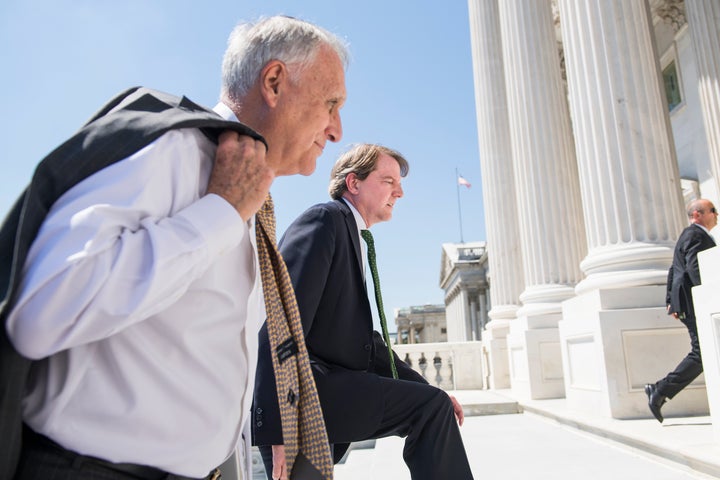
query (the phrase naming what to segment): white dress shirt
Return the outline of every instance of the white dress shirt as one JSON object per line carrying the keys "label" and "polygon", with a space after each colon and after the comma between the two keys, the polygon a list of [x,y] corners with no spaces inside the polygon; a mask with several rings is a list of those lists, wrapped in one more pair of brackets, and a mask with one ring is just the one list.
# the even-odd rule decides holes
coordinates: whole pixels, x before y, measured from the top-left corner
{"label": "white dress shirt", "polygon": [[[219,196],[205,194],[216,147],[198,129],[173,130],[133,155],[94,174],[68,191],[54,204],[29,252],[18,301],[7,321],[8,335],[18,351],[31,359],[48,358],[35,365],[23,407],[24,421],[32,428],[75,452],[108,460],[149,465],[180,475],[201,477],[220,464],[236,449],[251,407],[257,352],[257,334],[265,315],[255,242],[254,220],[245,223],[234,208]],[[224,118],[237,120],[228,107],[221,104],[215,108]]]}
{"label": "white dress shirt", "polygon": [[363,276],[364,280],[366,279],[367,255],[367,247],[366,243],[362,237],[361,232],[363,230],[368,229],[365,221],[362,216],[352,203],[351,201],[343,197],[341,197],[343,201],[347,204],[353,214],[357,226],[358,232],[358,237],[362,252],[361,256],[363,264]]}

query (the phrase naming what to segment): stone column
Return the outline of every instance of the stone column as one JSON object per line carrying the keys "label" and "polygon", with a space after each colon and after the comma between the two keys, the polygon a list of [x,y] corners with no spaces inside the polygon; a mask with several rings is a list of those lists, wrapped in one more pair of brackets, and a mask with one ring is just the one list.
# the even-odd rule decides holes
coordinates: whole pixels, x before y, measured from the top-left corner
{"label": "stone column", "polygon": [[482,290],[479,296],[478,317],[477,324],[478,332],[480,332],[478,339],[482,339],[482,332],[484,328],[487,323],[487,311],[486,313],[487,305],[487,297],[486,299],[487,290]]}
{"label": "stone column", "polygon": [[469,324],[468,340],[474,341],[479,340],[480,334],[478,330],[478,323],[477,319],[478,315],[478,307],[473,295],[470,299],[470,315]]}
{"label": "stone column", "polygon": [[[643,389],[645,383],[653,382],[672,369],[679,359],[668,358],[679,340],[687,346],[687,333],[682,341],[682,326],[669,320],[665,312],[665,286],[676,237],[686,224],[668,112],[664,105],[660,71],[647,1],[618,0],[559,0],[568,85],[583,199],[582,207],[586,222],[588,253],[581,266],[587,277],[577,287],[578,297],[563,303],[564,319],[559,325],[568,403],[575,409],[589,409],[616,418],[631,418],[650,415]],[[692,398],[682,402],[690,411],[697,405]]]}
{"label": "stone column", "polygon": [[490,284],[491,309],[483,337],[484,348],[488,351],[488,365],[490,372],[490,386],[497,389],[510,387],[506,338],[509,328],[509,322],[516,318],[520,294],[524,286],[518,221],[515,213],[517,209],[506,97],[504,72],[497,0],[468,0],[473,64],[480,164],[482,172],[483,196],[487,237],[489,270],[492,276]]}
{"label": "stone column", "polygon": [[710,158],[714,177],[718,183],[720,176],[720,3],[716,0],[686,0],[685,5],[693,46],[697,61],[698,83],[701,105],[707,138]]}
{"label": "stone column", "polygon": [[663,92],[646,1],[592,0],[581,2],[560,0],[559,4],[563,34],[570,103],[572,112],[587,231],[588,253],[581,266],[587,277],[577,288],[577,293],[607,286],[624,287],[643,285],[664,285],[675,239],[685,225],[679,179],[668,115],[662,101]]}
{"label": "stone column", "polygon": [[466,286],[462,286],[460,291],[458,300],[461,314],[459,322],[460,332],[459,330],[460,336],[457,341],[468,341],[470,333],[469,325],[470,319],[470,313],[469,308],[470,306],[469,293]]}
{"label": "stone column", "polygon": [[519,323],[512,326],[508,340],[510,355],[512,389],[519,395],[537,399],[564,396],[557,323],[561,317],[561,302],[574,296],[574,288],[581,278],[579,263],[586,251],[586,245],[577,168],[567,102],[561,76],[560,61],[554,29],[550,0],[504,0],[499,3],[500,20],[509,112],[509,121],[514,162],[525,288],[520,298],[524,306],[518,311]]}
{"label": "stone column", "polygon": [[[697,62],[700,98],[713,173],[716,182],[720,181],[720,6],[716,0],[686,0],[685,5],[692,40]],[[716,443],[720,443],[720,327],[720,311],[717,293],[720,282],[720,249],[715,248],[702,253],[698,256],[703,284],[692,291],[698,320],[698,334],[705,367],[704,375],[707,386],[708,401],[714,429]]]}
{"label": "stone column", "polygon": [[521,0],[500,1],[500,15],[507,84],[511,139],[514,161],[524,276],[526,287],[520,297],[523,303],[522,313],[527,315],[537,313],[560,313],[560,302],[574,295],[574,287],[581,277],[579,263],[586,250],[578,177],[568,110],[560,72],[560,66],[553,25],[550,0],[527,1]]}

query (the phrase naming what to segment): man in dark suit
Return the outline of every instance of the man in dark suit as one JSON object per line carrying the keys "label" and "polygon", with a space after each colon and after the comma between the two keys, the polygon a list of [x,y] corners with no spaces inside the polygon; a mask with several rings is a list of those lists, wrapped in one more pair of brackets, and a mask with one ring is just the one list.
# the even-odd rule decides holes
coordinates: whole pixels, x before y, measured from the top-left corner
{"label": "man in dark suit", "polygon": [[678,365],[675,370],[654,384],[647,384],[645,388],[651,412],[660,423],[663,419],[661,408],[668,398],[672,398],[694,380],[703,370],[691,289],[701,283],[697,257],[697,253],[717,245],[708,231],[717,225],[718,213],[711,201],[704,199],[699,199],[692,202],[687,211],[691,224],[681,233],[675,248],[673,262],[668,274],[666,302],[668,314],[681,321],[687,327],[691,342],[691,351]]}
{"label": "man in dark suit", "polygon": [[[338,159],[331,173],[330,194],[334,201],[311,207],[290,226],[280,242],[281,252],[285,260],[295,289],[307,345],[330,443],[334,446],[335,463],[339,461],[350,442],[396,435],[406,437],[404,457],[414,479],[471,479],[472,475],[457,424],[463,421],[462,409],[456,400],[428,383],[393,353],[399,379],[393,379],[388,348],[379,333],[373,330],[371,309],[366,286],[363,242],[360,232],[379,222],[390,220],[395,203],[403,194],[401,180],[408,172],[408,162],[396,151],[380,146],[363,144],[353,148]],[[264,327],[261,332],[253,423],[254,443],[259,445],[269,477],[281,478],[283,451],[274,384],[267,333]]]}

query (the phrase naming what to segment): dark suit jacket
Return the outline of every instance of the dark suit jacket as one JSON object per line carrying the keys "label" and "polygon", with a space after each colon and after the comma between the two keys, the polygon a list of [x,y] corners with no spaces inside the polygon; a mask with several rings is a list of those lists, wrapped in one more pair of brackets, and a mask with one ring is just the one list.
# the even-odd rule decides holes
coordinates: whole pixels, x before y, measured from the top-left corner
{"label": "dark suit jacket", "polygon": [[[392,377],[387,349],[380,334],[373,330],[371,308],[363,275],[361,249],[357,226],[350,208],[341,199],[312,207],[305,212],[288,228],[279,244],[295,289],[309,354],[331,443],[343,443],[360,439],[351,438],[362,424],[371,424],[383,415],[382,395],[373,389],[371,379],[366,390],[358,395],[352,394],[360,374],[367,373],[387,377]],[[256,384],[253,430],[255,445],[282,444],[282,436],[273,376],[267,332],[264,326],[260,333],[260,345]],[[395,355],[395,361],[400,379],[427,383],[423,378]],[[343,415],[343,411],[352,411],[354,415]],[[350,404],[356,404],[358,408],[349,408]]]}
{"label": "dark suit jacket", "polygon": [[684,229],[679,238],[675,247],[673,261],[668,273],[666,304],[670,306],[669,313],[684,313],[689,319],[694,319],[694,309],[691,291],[692,287],[701,284],[697,255],[700,252],[716,245],[712,237],[699,226],[693,224]]}
{"label": "dark suit jacket", "polygon": [[21,446],[21,403],[31,362],[17,353],[9,341],[4,324],[14,303],[27,253],[44,219],[54,202],[70,188],[92,174],[136,152],[170,130],[180,128],[199,128],[212,140],[217,142],[217,137],[223,130],[230,129],[263,141],[260,135],[238,122],[224,120],[215,113],[196,104],[185,97],[177,97],[144,88],[134,87],[116,96],[91,118],[77,133],[42,160],[36,169],[30,184],[18,199],[0,227],[0,290],[2,297],[0,304],[0,346],[0,438],[4,439],[5,447],[0,448],[0,478],[12,478]]}

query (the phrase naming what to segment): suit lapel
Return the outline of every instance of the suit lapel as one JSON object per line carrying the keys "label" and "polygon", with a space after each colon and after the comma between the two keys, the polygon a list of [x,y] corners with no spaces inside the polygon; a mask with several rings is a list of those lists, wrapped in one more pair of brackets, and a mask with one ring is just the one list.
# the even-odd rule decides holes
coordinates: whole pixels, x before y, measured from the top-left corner
{"label": "suit lapel", "polygon": [[335,200],[343,214],[349,238],[353,246],[360,273],[364,270],[362,258],[362,251],[358,231],[358,227],[354,217],[353,213],[344,200]]}

